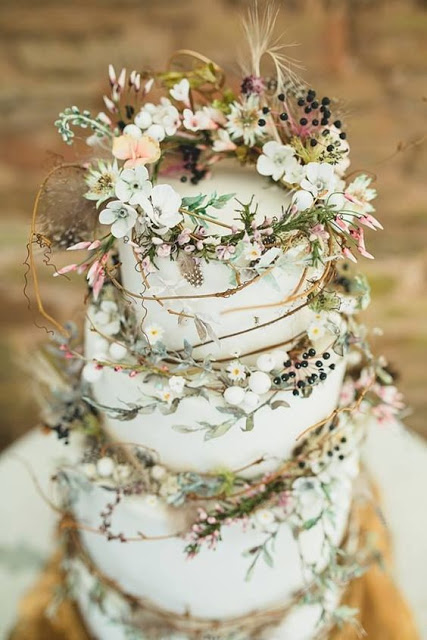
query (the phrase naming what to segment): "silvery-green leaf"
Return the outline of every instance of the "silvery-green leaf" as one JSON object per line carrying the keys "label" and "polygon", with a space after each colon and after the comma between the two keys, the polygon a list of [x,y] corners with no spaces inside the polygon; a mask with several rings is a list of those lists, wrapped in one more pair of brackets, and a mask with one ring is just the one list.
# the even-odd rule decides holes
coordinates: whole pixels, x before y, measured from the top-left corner
{"label": "silvery-green leaf", "polygon": [[177,432],[185,434],[189,433],[193,433],[199,430],[199,429],[186,426],[187,425],[183,425],[177,424],[179,425],[172,425],[172,429]]}
{"label": "silvery-green leaf", "polygon": [[277,247],[272,247],[265,252],[261,257],[256,265],[256,269],[262,269],[268,267],[282,251]]}
{"label": "silvery-green leaf", "polygon": [[263,547],[263,553],[262,551],[263,558],[265,562],[268,566],[272,567],[274,566],[274,562],[273,558],[269,552],[265,544]]}
{"label": "silvery-green leaf", "polygon": [[206,431],[204,439],[208,440],[219,437],[223,435],[228,432],[228,431],[234,423],[233,421],[228,421],[215,426],[210,429],[211,430]]}
{"label": "silvery-green leaf", "polygon": [[252,430],[254,427],[254,415],[253,413],[249,415],[248,415],[246,419],[244,431],[252,431]]}
{"label": "silvery-green leaf", "polygon": [[290,406],[286,401],[282,400],[274,400],[270,405],[271,409],[275,410],[276,409],[280,407],[289,408]]}

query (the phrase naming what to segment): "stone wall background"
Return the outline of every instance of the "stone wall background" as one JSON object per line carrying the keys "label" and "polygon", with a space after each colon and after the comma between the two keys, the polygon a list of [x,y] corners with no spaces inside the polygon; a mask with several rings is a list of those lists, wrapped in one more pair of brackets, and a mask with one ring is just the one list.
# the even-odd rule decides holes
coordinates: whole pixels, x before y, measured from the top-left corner
{"label": "stone wall background", "polygon": [[[0,370],[0,449],[37,422],[35,406],[29,392],[31,378],[26,369],[31,348],[46,336],[35,327],[22,292],[26,238],[34,195],[38,184],[58,155],[72,160],[74,150],[64,147],[52,124],[58,112],[68,105],[75,104],[96,110],[102,108],[101,96],[106,87],[106,67],[110,61],[118,67],[164,66],[171,52],[183,46],[202,51],[232,72],[235,67],[236,41],[240,33],[241,16],[249,2],[234,0],[78,0],[66,3],[59,0],[2,0],[0,16],[0,202],[0,263],[2,274],[0,285],[0,350],[2,366]],[[400,383],[413,410],[407,424],[426,435],[427,385],[427,296],[427,169],[427,63],[427,11],[426,2],[357,0],[282,0],[278,32],[282,29],[288,42],[301,43],[289,51],[308,68],[302,75],[322,92],[342,98],[350,119],[353,169],[362,167],[376,174],[380,197],[376,205],[386,231],[369,235],[369,246],[377,258],[374,262],[363,260],[360,267],[370,276],[374,298],[366,319],[386,331],[377,344],[403,376]],[[77,283],[62,292],[47,274],[44,278],[44,294],[52,310],[63,319],[75,314],[84,291]]]}

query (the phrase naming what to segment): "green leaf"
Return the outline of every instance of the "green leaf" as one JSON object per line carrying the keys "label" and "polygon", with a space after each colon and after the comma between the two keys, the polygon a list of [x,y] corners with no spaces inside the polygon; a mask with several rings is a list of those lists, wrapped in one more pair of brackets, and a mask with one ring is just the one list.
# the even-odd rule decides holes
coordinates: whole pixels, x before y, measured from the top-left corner
{"label": "green leaf", "polygon": [[322,516],[322,513],[319,514],[319,515],[304,522],[303,525],[303,529],[305,530],[309,530],[313,528],[320,520]]}
{"label": "green leaf", "polygon": [[206,197],[205,195],[201,194],[200,194],[196,196],[188,196],[183,198],[182,201],[182,205],[183,207],[188,209],[188,210],[192,211],[196,209],[201,206]]}

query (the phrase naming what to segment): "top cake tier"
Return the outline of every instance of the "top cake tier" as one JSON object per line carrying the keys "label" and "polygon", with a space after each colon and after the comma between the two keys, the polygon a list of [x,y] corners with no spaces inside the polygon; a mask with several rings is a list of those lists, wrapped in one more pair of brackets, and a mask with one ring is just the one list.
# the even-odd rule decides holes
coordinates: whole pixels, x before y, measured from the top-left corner
{"label": "top cake tier", "polygon": [[[259,261],[258,250],[252,241],[235,250],[242,252],[241,259],[233,257],[233,261],[196,258],[198,286],[190,282],[180,259],[158,256],[155,260],[156,268],[144,270],[131,243],[121,241],[119,249],[122,285],[134,300],[134,308],[143,331],[149,342],[162,341],[168,350],[183,350],[184,340],[192,345],[196,358],[210,356],[217,360],[230,358],[237,353],[241,356],[248,355],[249,361],[263,350],[284,348],[287,343],[304,331],[313,320],[313,312],[306,307],[307,292],[313,289],[313,284],[325,276],[326,266],[308,267],[307,245],[289,243],[288,251],[276,250],[269,257],[271,263]],[[270,184],[251,167],[239,167],[237,162],[225,161],[214,166],[211,176],[196,185],[173,179],[164,180],[183,198],[194,197],[201,193],[235,194],[220,211],[208,210],[208,217],[215,217],[219,224],[209,221],[201,228],[205,237],[221,235],[225,252],[227,250],[224,238],[230,230],[219,225],[224,224],[241,228],[237,217],[242,205],[251,203],[252,210],[257,208],[255,219],[256,225],[261,225],[264,219],[278,218],[289,205],[291,197],[288,191],[274,184]],[[255,253],[253,263],[248,256],[251,251]]]}

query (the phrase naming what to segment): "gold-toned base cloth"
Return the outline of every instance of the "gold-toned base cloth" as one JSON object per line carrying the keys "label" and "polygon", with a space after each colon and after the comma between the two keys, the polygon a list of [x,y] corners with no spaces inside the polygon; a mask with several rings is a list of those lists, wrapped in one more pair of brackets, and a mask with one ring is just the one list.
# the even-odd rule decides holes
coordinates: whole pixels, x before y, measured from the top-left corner
{"label": "gold-toned base cloth", "polygon": [[[409,609],[389,574],[376,566],[350,584],[344,598],[344,604],[359,609],[359,619],[370,640],[420,640]],[[20,618],[15,629],[10,636],[10,640],[93,640],[87,631],[75,604],[70,599],[62,602],[53,618],[47,618],[45,612],[52,599],[55,589],[62,584],[63,576],[60,567],[60,557],[58,553],[51,561],[37,583],[22,601],[20,608]],[[390,541],[372,505],[365,505],[361,514],[361,523],[364,530],[376,534],[376,545],[382,553],[388,565],[390,557]],[[353,627],[347,626],[342,629],[336,629],[330,635],[330,640],[357,640],[357,633]]]}

